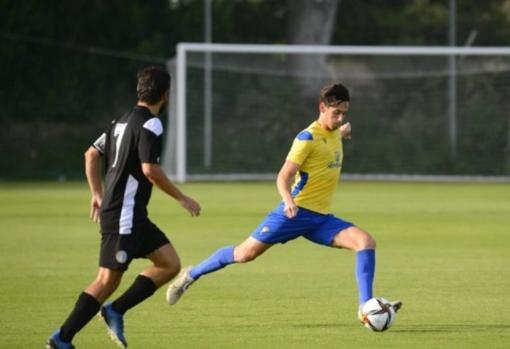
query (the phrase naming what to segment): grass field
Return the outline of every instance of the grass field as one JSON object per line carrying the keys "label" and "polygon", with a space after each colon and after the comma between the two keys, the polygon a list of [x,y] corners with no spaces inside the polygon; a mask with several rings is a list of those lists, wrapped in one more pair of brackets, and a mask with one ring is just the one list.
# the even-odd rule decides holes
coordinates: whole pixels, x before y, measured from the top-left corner
{"label": "grass field", "polygon": [[[274,247],[258,260],[246,265],[235,265],[200,280],[175,307],[166,306],[163,290],[126,315],[126,333],[131,348],[448,348],[510,348],[510,336],[510,184],[498,184],[356,183],[346,181],[340,185],[334,205],[334,213],[354,222],[374,235],[378,243],[375,294],[391,299],[400,298],[405,303],[391,331],[380,334],[367,331],[356,320],[357,294],[353,271],[354,260],[352,252],[319,247],[301,239]],[[81,290],[95,277],[99,240],[98,229],[88,219],[89,196],[85,183],[0,183],[0,272],[0,348],[43,348],[46,338],[66,317]],[[152,218],[169,236],[177,248],[184,265],[196,263],[219,247],[242,241],[277,202],[278,197],[273,183],[197,184],[182,185],[185,192],[199,200],[203,208],[203,217],[191,218],[173,201],[155,190],[149,213]],[[103,324],[94,319],[75,339],[74,344],[81,349],[116,348],[106,335]],[[147,262],[139,259],[133,263],[118,292],[122,292]]]}

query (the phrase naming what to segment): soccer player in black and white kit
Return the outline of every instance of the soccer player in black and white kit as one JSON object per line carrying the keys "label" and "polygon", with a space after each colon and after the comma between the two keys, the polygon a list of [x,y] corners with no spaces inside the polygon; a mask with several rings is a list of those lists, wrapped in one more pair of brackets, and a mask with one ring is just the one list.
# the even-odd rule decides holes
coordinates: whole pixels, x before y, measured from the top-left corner
{"label": "soccer player in black and white kit", "polygon": [[[92,194],[90,218],[100,223],[102,235],[99,262],[99,269],[97,277],[80,295],[73,310],[60,328],[53,333],[48,340],[47,347],[53,349],[69,349],[74,347],[71,343],[74,336],[99,312],[106,325],[113,340],[122,347],[128,347],[123,331],[123,317],[124,313],[149,297],[160,287],[177,275],[180,270],[180,260],[175,250],[163,232],[148,219],[147,206],[149,202],[153,184],[175,199],[193,216],[200,215],[200,206],[196,201],[182,193],[167,177],[159,165],[162,145],[163,126],[157,115],[167,102],[171,76],[164,70],[157,67],[148,67],[139,72],[137,89],[138,103],[134,108],[112,123],[111,127],[97,139],[85,154],[85,164],[87,180]],[[118,286],[123,275],[133,258],[148,258],[153,264],[138,275],[132,285],[117,299],[110,303],[102,305]],[[106,172],[103,191],[101,167],[103,161]]]}

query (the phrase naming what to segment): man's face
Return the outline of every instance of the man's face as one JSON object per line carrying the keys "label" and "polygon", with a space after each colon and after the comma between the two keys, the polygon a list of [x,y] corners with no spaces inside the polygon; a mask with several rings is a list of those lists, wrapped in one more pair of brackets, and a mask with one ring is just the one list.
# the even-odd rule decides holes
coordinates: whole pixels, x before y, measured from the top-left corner
{"label": "man's face", "polygon": [[158,114],[160,114],[165,111],[168,106],[169,100],[169,90],[168,90],[163,94],[162,98],[162,102],[163,102],[161,106],[160,107]]}
{"label": "man's face", "polygon": [[333,106],[326,106],[322,101],[320,104],[320,111],[319,122],[324,129],[331,131],[338,129],[344,122],[347,113],[349,109],[349,101],[342,101],[339,105]]}

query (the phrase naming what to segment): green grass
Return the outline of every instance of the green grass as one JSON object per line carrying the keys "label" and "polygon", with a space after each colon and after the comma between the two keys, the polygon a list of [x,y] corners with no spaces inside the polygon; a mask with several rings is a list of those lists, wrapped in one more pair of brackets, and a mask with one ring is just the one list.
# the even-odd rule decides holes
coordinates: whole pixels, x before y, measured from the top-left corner
{"label": "green grass", "polygon": [[[127,337],[131,348],[501,348],[507,348],[510,341],[510,270],[510,186],[504,184],[343,183],[336,195],[333,213],[353,221],[376,237],[378,244],[375,294],[391,299],[400,298],[405,302],[392,330],[381,334],[369,332],[356,321],[357,295],[353,272],[354,258],[351,252],[316,246],[302,239],[274,247],[258,260],[247,265],[235,265],[200,280],[175,307],[166,306],[163,289],[126,315]],[[59,326],[73,306],[77,296],[95,276],[99,241],[98,229],[88,219],[89,194],[85,183],[0,183],[0,348],[42,348],[47,336]],[[191,218],[174,201],[155,190],[150,209],[151,217],[167,234],[176,246],[184,265],[196,263],[221,246],[241,242],[279,200],[273,183],[198,184],[182,185],[184,191],[199,200],[203,208],[203,217]],[[74,340],[78,348],[113,348],[101,323],[94,319]],[[148,262],[138,259],[131,266],[118,292],[122,292]]]}

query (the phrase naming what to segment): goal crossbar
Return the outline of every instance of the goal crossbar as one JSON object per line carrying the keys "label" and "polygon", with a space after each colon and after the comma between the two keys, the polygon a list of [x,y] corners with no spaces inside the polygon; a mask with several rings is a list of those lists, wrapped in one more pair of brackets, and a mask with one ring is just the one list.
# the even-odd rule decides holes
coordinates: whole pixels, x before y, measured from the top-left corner
{"label": "goal crossbar", "polygon": [[442,56],[453,55],[488,56],[503,56],[510,55],[510,48],[506,47],[460,47],[438,46],[430,46],[426,47],[420,46],[337,46],[315,45],[278,45],[256,44],[212,44],[190,43],[181,43],[177,45],[178,56],[190,52],[232,53],[237,53],[241,54],[246,53],[261,54],[274,53],[297,54],[343,54],[354,55],[358,54],[363,55],[419,55],[423,56],[432,55],[438,55]]}

